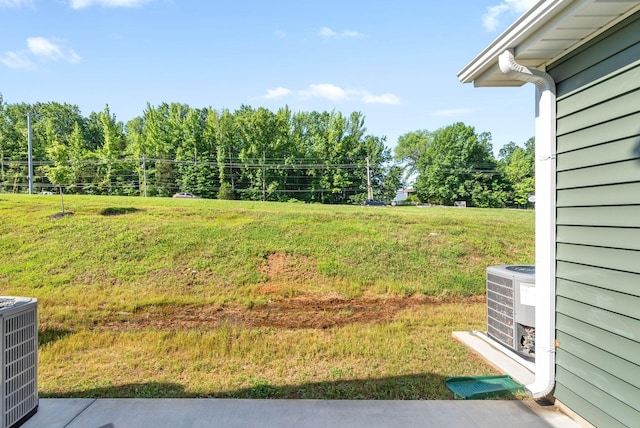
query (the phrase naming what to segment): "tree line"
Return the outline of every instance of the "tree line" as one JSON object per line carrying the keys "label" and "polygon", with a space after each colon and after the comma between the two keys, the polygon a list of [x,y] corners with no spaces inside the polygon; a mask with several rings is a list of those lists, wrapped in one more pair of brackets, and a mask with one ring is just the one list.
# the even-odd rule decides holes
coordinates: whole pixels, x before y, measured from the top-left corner
{"label": "tree line", "polygon": [[169,196],[181,190],[208,198],[285,201],[292,200],[327,203],[357,203],[367,196],[367,174],[378,198],[390,199],[399,185],[400,171],[391,164],[391,150],[385,146],[385,138],[366,134],[365,117],[358,111],[346,116],[339,112],[292,112],[287,106],[274,112],[261,107],[256,109],[245,105],[234,111],[205,108],[200,109],[177,103],[148,104],[142,115],[123,124],[107,107],[84,118],[76,105],[53,102],[29,104],[5,104],[0,94],[0,190],[11,192],[25,192],[28,185],[27,148],[27,114],[31,117],[35,188],[43,189],[60,185],[66,193],[113,195]]}
{"label": "tree line", "polygon": [[473,127],[458,122],[432,132],[425,130],[409,132],[400,137],[394,151],[394,158],[401,163],[407,174],[415,179],[414,189],[418,199],[424,202],[441,205],[453,205],[457,201],[464,201],[468,206],[483,207],[525,207],[529,205],[529,196],[534,192],[535,184],[534,157],[534,138],[529,139],[522,147],[511,141],[500,149],[498,159],[494,158],[491,140],[491,134],[487,132],[477,133]]}
{"label": "tree line", "polygon": [[27,159],[27,114],[31,119],[34,168],[34,186],[38,191],[59,187],[69,194],[169,196],[182,190],[207,198],[334,203],[358,203],[367,198],[369,178],[375,199],[391,201],[399,188],[413,185],[416,202],[445,205],[464,200],[468,206],[485,207],[526,206],[534,187],[534,143],[532,138],[522,147],[513,142],[504,146],[494,159],[490,132],[477,133],[473,127],[458,122],[435,131],[419,130],[406,133],[399,138],[393,153],[385,146],[386,138],[367,134],[364,117],[359,111],[346,115],[335,111],[292,112],[287,106],[275,111],[243,105],[235,111],[193,107],[178,103],[148,104],[141,115],[125,123],[118,121],[107,105],[102,111],[83,116],[77,106],[59,102],[7,104],[0,93],[0,192],[27,192],[29,177]]}

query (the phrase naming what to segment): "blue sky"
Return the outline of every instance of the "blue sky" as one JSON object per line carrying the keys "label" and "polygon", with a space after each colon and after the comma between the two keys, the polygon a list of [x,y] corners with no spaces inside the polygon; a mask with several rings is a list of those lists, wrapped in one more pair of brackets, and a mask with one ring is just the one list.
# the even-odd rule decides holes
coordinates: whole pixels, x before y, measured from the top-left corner
{"label": "blue sky", "polygon": [[361,111],[369,134],[387,137],[387,145],[393,148],[401,134],[422,129],[432,131],[458,121],[475,127],[477,132],[492,132],[494,151],[510,141],[522,144],[534,134],[534,89],[531,84],[518,88],[476,88],[458,81],[456,74],[536,0],[464,0],[460,1],[372,0],[233,0],[0,0],[0,91],[6,103],[59,101],[77,105],[84,116],[103,110],[106,104],[121,122],[142,115],[147,103],[180,102],[195,108],[238,109],[242,104],[275,110],[286,105],[293,111]]}

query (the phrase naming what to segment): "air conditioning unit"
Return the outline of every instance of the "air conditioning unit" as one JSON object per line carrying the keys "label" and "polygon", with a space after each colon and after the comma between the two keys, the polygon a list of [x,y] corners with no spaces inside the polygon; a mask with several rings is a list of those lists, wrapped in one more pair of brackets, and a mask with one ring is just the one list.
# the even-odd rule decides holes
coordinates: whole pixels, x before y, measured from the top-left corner
{"label": "air conditioning unit", "polygon": [[502,265],[498,266],[490,266],[486,270],[487,324],[487,335],[511,350],[516,352],[527,359],[533,360],[535,356],[535,266],[523,265]]}
{"label": "air conditioning unit", "polygon": [[0,297],[0,332],[2,339],[1,348],[2,380],[1,401],[2,419],[0,423],[0,428],[14,428],[19,426],[38,411],[37,374],[38,329],[37,320],[37,300],[32,298],[14,297]]}

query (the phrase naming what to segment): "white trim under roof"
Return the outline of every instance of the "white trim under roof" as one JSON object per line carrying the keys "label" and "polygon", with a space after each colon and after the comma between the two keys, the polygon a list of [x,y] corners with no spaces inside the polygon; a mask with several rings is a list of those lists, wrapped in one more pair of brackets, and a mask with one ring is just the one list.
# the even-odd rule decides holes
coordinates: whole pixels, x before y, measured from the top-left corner
{"label": "white trim under roof", "polygon": [[545,66],[560,56],[564,55],[606,30],[616,23],[640,9],[640,1],[636,0],[541,0],[527,11],[458,73],[458,77],[462,83],[473,83],[477,87],[521,86],[524,82],[505,76],[499,69],[498,56],[506,50],[511,50],[519,64],[529,68],[545,69]]}

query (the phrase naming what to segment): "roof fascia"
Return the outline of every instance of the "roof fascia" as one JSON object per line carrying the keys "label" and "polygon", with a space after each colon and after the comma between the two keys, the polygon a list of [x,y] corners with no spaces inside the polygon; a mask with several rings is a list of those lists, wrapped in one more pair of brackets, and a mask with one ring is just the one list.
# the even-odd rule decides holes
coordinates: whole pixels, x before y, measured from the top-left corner
{"label": "roof fascia", "polygon": [[[474,81],[486,71],[497,66],[499,55],[506,50],[511,49],[517,52],[517,47],[551,21],[562,10],[572,4],[577,4],[584,3],[586,0],[541,0],[533,6],[509,27],[457,74],[460,81],[464,83],[470,83]],[[518,86],[525,83],[517,82]]]}

